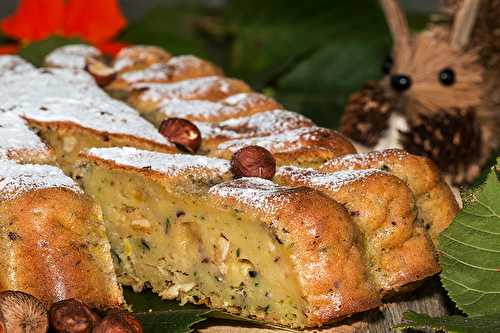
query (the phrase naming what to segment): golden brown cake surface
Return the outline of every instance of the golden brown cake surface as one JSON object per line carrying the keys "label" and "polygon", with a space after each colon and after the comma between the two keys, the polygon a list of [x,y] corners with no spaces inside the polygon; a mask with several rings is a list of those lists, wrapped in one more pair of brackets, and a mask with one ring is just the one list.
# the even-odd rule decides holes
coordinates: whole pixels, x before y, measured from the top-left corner
{"label": "golden brown cake surface", "polygon": [[190,100],[200,100],[217,101],[238,93],[250,92],[251,88],[242,81],[234,79],[226,78],[215,76],[192,79],[173,83],[139,83],[132,86],[129,96],[128,102],[142,113],[151,112],[159,108],[161,104],[175,99]]}
{"label": "golden brown cake surface", "polygon": [[155,46],[139,45],[134,45],[121,49],[114,59],[113,66],[114,69],[121,72],[146,68],[156,63],[168,61],[172,57],[170,53],[163,49]]}
{"label": "golden brown cake surface", "polygon": [[393,174],[404,181],[414,193],[419,211],[419,215],[428,229],[433,241],[437,241],[437,236],[451,223],[458,211],[459,207],[450,188],[442,178],[437,167],[430,159],[424,157],[413,155],[400,149],[388,149],[388,150],[342,156],[327,162],[319,169],[324,172],[333,172],[343,170],[349,170],[375,168],[383,170]]}
{"label": "golden brown cake surface", "polygon": [[281,133],[300,128],[313,127],[315,124],[309,119],[297,113],[280,109],[257,113],[249,116],[231,119],[218,123],[195,122],[201,133],[205,150],[215,147],[221,143],[230,140],[264,136]]}
{"label": "golden brown cake surface", "polygon": [[261,112],[283,108],[280,104],[273,99],[264,95],[256,93],[239,93],[218,101],[198,100],[173,100],[163,103],[158,110],[144,115],[149,120],[153,122],[158,127],[164,119],[171,117],[178,117],[187,119],[191,121],[209,122],[211,123],[218,122],[250,115]]}
{"label": "golden brown cake surface", "polygon": [[0,161],[0,251],[0,290],[20,290],[36,296],[47,305],[68,298],[76,298],[98,308],[108,308],[121,306],[124,302],[121,290],[117,283],[109,250],[109,243],[106,238],[100,209],[78,187],[74,182],[55,167],[40,165],[21,165],[11,161]]}
{"label": "golden brown cake surface", "polygon": [[116,79],[105,89],[109,90],[121,90],[125,91],[129,89],[131,85],[144,82],[168,83],[200,77],[218,75],[222,75],[222,71],[214,65],[207,61],[191,55],[175,56],[164,62],[156,63],[146,68],[138,70],[119,73]]}
{"label": "golden brown cake surface", "polygon": [[292,130],[282,133],[258,137],[232,140],[222,143],[209,153],[211,156],[230,159],[233,153],[242,148],[249,145],[257,145],[265,148],[271,152],[275,158],[278,165],[318,166],[330,159],[343,155],[355,153],[356,151],[350,141],[337,132],[332,130],[316,127],[308,127]]}
{"label": "golden brown cake surface", "polygon": [[414,198],[412,193],[404,183],[396,177],[379,170],[373,169],[341,171],[332,173],[323,173],[313,169],[306,169],[290,166],[278,168],[275,178],[277,182],[291,186],[308,186],[319,190],[345,206],[364,237],[364,247],[370,273],[383,293],[390,294],[398,292],[401,287],[421,280],[436,273],[440,270],[432,242],[418,219]]}

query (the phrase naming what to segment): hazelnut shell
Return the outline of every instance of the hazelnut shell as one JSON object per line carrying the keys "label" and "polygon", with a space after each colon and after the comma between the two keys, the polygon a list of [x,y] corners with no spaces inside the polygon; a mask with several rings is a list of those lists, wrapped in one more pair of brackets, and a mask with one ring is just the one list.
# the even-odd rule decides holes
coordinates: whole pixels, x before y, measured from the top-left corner
{"label": "hazelnut shell", "polygon": [[159,132],[171,142],[175,144],[179,148],[189,152],[194,153],[200,148],[202,141],[201,133],[195,124],[188,120],[181,118],[168,118],[162,122],[159,128]]}
{"label": "hazelnut shell", "polygon": [[231,171],[234,177],[234,178],[249,177],[257,177],[271,180],[274,176],[276,169],[276,162],[272,154],[263,147],[253,145],[251,146],[247,146],[237,151],[232,155],[231,164]]}
{"label": "hazelnut shell", "polygon": [[112,310],[108,312],[108,313],[94,329],[92,333],[143,333],[143,329],[141,324],[138,319],[133,316],[130,312],[122,310]]}
{"label": "hazelnut shell", "polygon": [[23,333],[27,332],[34,333],[46,333],[48,329],[48,317],[47,312],[42,303],[36,298],[31,295],[18,291],[5,291],[0,293],[0,311],[2,319],[2,324],[0,324],[0,331],[1,333],[3,328],[7,333]]}
{"label": "hazelnut shell", "polygon": [[100,317],[85,304],[75,299],[68,299],[53,304],[49,312],[50,325],[56,333],[90,333],[95,326],[99,323]]}

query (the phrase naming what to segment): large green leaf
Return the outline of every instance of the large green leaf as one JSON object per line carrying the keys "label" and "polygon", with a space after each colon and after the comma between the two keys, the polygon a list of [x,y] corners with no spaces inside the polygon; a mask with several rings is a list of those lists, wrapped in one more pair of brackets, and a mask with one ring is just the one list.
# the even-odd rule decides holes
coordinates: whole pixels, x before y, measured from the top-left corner
{"label": "large green leaf", "polygon": [[461,316],[451,316],[436,318],[431,317],[425,314],[420,314],[413,312],[408,312],[404,314],[404,321],[406,322],[394,327],[398,329],[417,328],[430,328],[436,331],[445,331],[451,333],[496,333],[500,332],[500,315],[492,315],[472,318],[468,318]]}
{"label": "large green leaf", "polygon": [[478,316],[492,314],[497,314],[500,318],[500,185],[495,172],[491,171],[485,183],[480,190],[472,191],[465,199],[464,207],[449,228],[442,233],[439,238],[440,263],[442,267],[441,279],[450,297],[458,307],[470,316]]}

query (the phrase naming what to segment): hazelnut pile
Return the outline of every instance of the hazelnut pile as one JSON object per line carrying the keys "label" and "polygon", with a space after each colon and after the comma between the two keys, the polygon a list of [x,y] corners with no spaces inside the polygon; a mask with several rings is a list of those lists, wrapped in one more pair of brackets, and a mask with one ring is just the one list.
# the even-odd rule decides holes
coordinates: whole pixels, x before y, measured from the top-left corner
{"label": "hazelnut pile", "polygon": [[75,299],[68,299],[54,303],[48,311],[38,299],[28,294],[18,291],[4,291],[0,293],[0,333],[47,333],[48,331],[56,333],[143,333],[142,327],[139,321],[130,312],[123,310],[111,310],[102,318],[94,311],[85,304]]}

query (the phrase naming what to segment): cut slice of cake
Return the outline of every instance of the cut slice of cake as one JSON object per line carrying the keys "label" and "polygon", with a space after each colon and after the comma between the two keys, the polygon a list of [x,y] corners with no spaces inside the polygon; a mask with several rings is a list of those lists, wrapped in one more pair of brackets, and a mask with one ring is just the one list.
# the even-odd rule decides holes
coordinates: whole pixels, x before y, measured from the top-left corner
{"label": "cut slice of cake", "polygon": [[249,178],[226,182],[231,176],[228,161],[200,156],[168,154],[135,150],[131,148],[102,148],[91,150],[83,155],[79,172],[85,191],[95,198],[103,208],[108,234],[115,256],[115,262],[121,282],[138,290],[147,285],[164,298],[203,304],[272,323],[296,327],[317,326],[379,305],[379,294],[369,278],[358,243],[359,236],[346,210],[333,200],[312,189],[282,187],[265,180]]}
{"label": "cut slice of cake", "polygon": [[77,69],[82,69],[82,70],[86,67],[88,58],[99,60],[103,58],[103,55],[100,50],[90,45],[80,44],[71,44],[60,47],[56,49],[50,53],[45,57],[44,62],[45,66],[50,67],[70,68]]}
{"label": "cut slice of cake", "polygon": [[183,118],[192,121],[208,122],[213,123],[255,114],[260,112],[269,111],[282,108],[280,104],[273,99],[262,94],[254,93],[239,93],[218,101],[217,102],[204,100],[174,100],[168,101],[162,104],[159,109],[153,112],[143,114],[145,118],[149,120],[159,127],[162,121],[170,117]]}
{"label": "cut slice of cake", "polygon": [[368,261],[369,271],[383,294],[394,294],[402,288],[439,272],[440,269],[432,241],[417,217],[417,211],[413,195],[409,188],[400,180],[396,177],[379,170],[373,169],[346,171],[341,171],[333,173],[323,173],[313,169],[303,169],[292,166],[286,166],[278,169],[275,176],[275,181],[288,186],[308,186],[321,191],[346,207],[355,223],[363,235],[365,254]]}
{"label": "cut slice of cake", "polygon": [[16,161],[20,163],[49,164],[55,162],[55,156],[53,152],[27,125],[23,119],[16,114],[0,108],[0,159],[8,159]]}
{"label": "cut slice of cake", "polygon": [[231,140],[264,136],[281,133],[296,129],[312,127],[316,125],[311,120],[297,113],[280,109],[253,114],[249,116],[231,119],[218,123],[195,122],[202,135],[203,142],[202,147],[203,151],[207,152],[215,148],[223,142]]}
{"label": "cut slice of cake", "polygon": [[90,305],[101,309],[118,307],[124,304],[122,292],[117,282],[110,253],[110,246],[106,237],[100,209],[72,180],[55,167],[43,165],[21,165],[12,161],[0,160],[0,253],[0,290],[19,290],[30,294],[38,298],[47,306],[55,302],[70,298],[76,298]]}
{"label": "cut slice of cake", "polygon": [[151,83],[167,83],[207,76],[222,75],[222,70],[211,63],[207,61],[191,55],[175,56],[164,62],[156,63],[144,69],[119,73],[117,77],[106,89],[113,94],[127,92],[133,84],[146,82]]}
{"label": "cut slice of cake", "polygon": [[19,113],[28,123],[31,127],[36,129],[40,137],[54,150],[58,164],[67,174],[72,175],[73,166],[80,151],[93,147],[134,146],[149,150],[168,152],[175,152],[177,148],[160,134],[154,126],[142,118],[132,109],[119,101],[112,101],[95,103],[91,100],[82,100],[58,98],[48,98],[38,106],[34,106],[27,104],[14,107],[11,112]]}
{"label": "cut slice of cake", "polygon": [[209,153],[210,156],[227,159],[231,159],[233,153],[246,146],[255,145],[265,148],[272,153],[276,161],[277,165],[293,165],[307,167],[316,167],[331,159],[336,157],[357,152],[350,141],[336,131],[317,127],[307,127],[288,131],[284,133],[275,134],[259,137],[230,140],[222,143]]}
{"label": "cut slice of cake", "polygon": [[121,72],[144,69],[156,63],[168,61],[172,56],[170,53],[160,47],[143,45],[133,45],[121,49],[114,59],[113,64],[114,69]]}
{"label": "cut slice of cake", "polygon": [[132,85],[128,102],[143,114],[157,110],[162,104],[175,99],[190,100],[200,100],[217,101],[238,93],[250,92],[251,88],[245,83],[239,80],[214,76],[186,80],[174,83],[140,83]]}
{"label": "cut slice of cake", "polygon": [[321,172],[334,172],[342,170],[352,170],[374,168],[380,169],[393,174],[404,181],[414,193],[419,211],[419,215],[432,238],[435,243],[439,234],[442,231],[450,224],[458,212],[459,208],[454,196],[450,188],[442,178],[436,165],[429,158],[413,155],[403,150],[395,149],[388,149],[388,150],[342,156],[327,162],[319,168]]}

